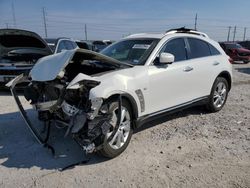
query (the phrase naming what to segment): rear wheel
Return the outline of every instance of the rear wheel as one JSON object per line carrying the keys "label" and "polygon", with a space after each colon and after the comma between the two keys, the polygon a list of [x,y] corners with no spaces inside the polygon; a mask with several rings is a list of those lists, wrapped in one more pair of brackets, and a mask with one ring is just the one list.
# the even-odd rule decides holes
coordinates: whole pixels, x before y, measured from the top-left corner
{"label": "rear wheel", "polygon": [[[128,102],[124,100],[122,101],[121,116],[121,117],[118,128],[108,133],[107,133],[103,146],[103,148],[98,152],[102,155],[109,158],[113,158],[117,156],[123,152],[125,150],[129,143],[133,132],[132,127],[132,117],[131,108]],[[118,102],[114,101],[110,103],[109,111],[112,115],[112,120],[111,118],[110,124],[114,127],[115,127],[119,118],[118,117],[118,110],[119,112],[118,106]],[[110,136],[112,136],[112,137],[110,141]],[[115,131],[117,132],[113,132],[113,131]]]}
{"label": "rear wheel", "polygon": [[222,77],[217,77],[213,85],[212,90],[210,94],[209,101],[207,105],[208,110],[212,112],[216,112],[222,109],[224,105],[226,102],[228,94],[229,86],[228,88],[228,83],[226,79]]}

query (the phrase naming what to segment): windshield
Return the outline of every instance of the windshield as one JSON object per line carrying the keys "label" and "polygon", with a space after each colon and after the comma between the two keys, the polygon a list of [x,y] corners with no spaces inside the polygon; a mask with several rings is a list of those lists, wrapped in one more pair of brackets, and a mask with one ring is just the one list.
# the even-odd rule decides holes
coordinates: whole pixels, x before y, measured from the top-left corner
{"label": "windshield", "polygon": [[159,39],[128,39],[113,44],[104,49],[101,53],[108,56],[120,61],[128,63],[134,65],[144,65],[148,57],[156,45],[158,43]]}
{"label": "windshield", "polygon": [[225,44],[227,49],[233,49],[242,48],[242,46],[241,45],[236,43],[231,43],[233,44]]}

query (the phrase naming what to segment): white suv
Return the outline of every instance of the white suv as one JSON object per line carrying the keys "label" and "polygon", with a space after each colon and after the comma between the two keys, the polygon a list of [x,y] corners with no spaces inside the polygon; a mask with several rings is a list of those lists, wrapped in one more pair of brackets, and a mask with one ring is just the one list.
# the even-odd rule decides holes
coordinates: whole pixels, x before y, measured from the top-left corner
{"label": "white suv", "polygon": [[97,151],[107,157],[115,157],[125,150],[131,138],[133,130],[152,118],[196,104],[204,104],[212,113],[221,110],[225,103],[232,83],[232,67],[228,57],[217,43],[203,33],[182,28],[169,31],[163,34],[138,34],[130,36],[109,46],[100,53],[86,50],[71,50],[42,58],[32,69],[29,76],[21,75],[8,83],[16,100],[25,121],[40,143],[46,144],[47,140],[42,139],[26,115],[20,102],[15,93],[15,85],[27,80],[31,83],[25,88],[24,96],[34,107],[38,111],[39,119],[50,126],[51,122],[57,125],[66,126],[67,130],[66,134],[71,134],[80,146],[88,153]]}

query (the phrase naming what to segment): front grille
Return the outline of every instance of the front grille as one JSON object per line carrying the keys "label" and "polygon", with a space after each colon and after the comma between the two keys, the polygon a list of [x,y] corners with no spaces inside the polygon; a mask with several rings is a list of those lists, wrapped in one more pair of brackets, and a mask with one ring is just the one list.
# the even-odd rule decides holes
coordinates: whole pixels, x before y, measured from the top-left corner
{"label": "front grille", "polygon": [[1,70],[0,68],[0,75],[19,75],[23,73],[26,74],[28,74],[30,70],[5,70],[7,69]]}

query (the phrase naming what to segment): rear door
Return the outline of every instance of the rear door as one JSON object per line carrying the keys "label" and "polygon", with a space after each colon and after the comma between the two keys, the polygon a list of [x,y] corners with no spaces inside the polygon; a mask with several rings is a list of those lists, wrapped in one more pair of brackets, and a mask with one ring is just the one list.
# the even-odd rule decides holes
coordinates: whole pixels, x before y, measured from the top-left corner
{"label": "rear door", "polygon": [[220,52],[213,46],[207,42],[200,39],[194,38],[188,37],[190,38],[186,38],[188,53],[188,58],[189,66],[192,67],[192,74],[189,79],[192,84],[188,85],[190,90],[189,92],[193,99],[201,98],[210,94],[211,88],[215,79],[218,74],[220,69],[217,67],[221,66],[220,57]]}

